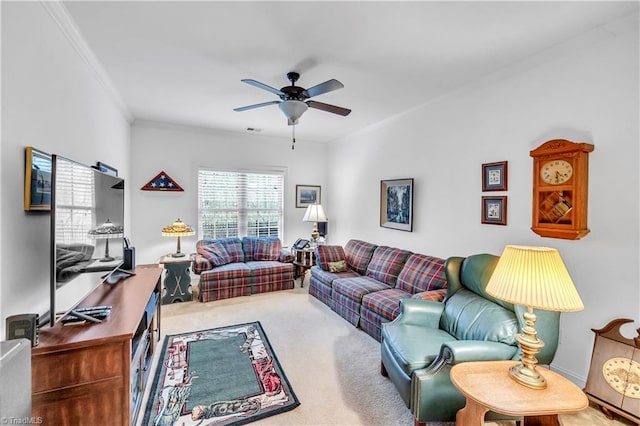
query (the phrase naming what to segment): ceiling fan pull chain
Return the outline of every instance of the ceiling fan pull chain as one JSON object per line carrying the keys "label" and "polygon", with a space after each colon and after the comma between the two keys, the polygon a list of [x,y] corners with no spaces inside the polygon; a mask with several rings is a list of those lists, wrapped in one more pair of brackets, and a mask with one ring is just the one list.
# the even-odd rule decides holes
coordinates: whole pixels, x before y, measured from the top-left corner
{"label": "ceiling fan pull chain", "polygon": [[295,148],[295,127],[297,126],[293,125],[292,128],[292,150],[296,149]]}

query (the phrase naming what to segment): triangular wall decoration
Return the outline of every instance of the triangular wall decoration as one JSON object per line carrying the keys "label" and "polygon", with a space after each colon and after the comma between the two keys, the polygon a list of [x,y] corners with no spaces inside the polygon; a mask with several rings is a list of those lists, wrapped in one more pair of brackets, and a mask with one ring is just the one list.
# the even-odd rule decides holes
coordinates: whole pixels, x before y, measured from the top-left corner
{"label": "triangular wall decoration", "polygon": [[182,187],[165,172],[162,171],[140,188],[141,190],[156,191],[184,191]]}

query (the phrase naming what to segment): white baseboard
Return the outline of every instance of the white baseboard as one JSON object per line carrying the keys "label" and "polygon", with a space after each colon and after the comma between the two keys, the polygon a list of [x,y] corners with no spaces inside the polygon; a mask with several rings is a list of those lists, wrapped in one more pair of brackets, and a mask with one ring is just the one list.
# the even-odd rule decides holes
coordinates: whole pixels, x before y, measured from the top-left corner
{"label": "white baseboard", "polygon": [[552,363],[550,369],[560,374],[574,383],[583,390],[586,384],[586,377],[579,375],[572,371],[563,368],[556,365]]}

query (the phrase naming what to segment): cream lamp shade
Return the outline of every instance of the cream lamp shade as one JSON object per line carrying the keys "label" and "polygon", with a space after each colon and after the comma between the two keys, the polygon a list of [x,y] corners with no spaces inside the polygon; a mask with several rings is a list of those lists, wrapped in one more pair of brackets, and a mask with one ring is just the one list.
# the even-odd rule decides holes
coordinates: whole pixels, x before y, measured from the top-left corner
{"label": "cream lamp shade", "polygon": [[323,208],[320,204],[312,204],[308,206],[302,221],[309,222],[314,222],[314,228],[311,237],[315,242],[319,237],[319,233],[317,227],[317,222],[326,222],[327,218]]}
{"label": "cream lamp shade", "polygon": [[511,377],[518,382],[533,389],[543,389],[547,386],[544,379],[536,369],[537,360],[535,356],[544,347],[544,343],[538,339],[534,326],[536,319],[533,309],[563,312],[583,310],[584,306],[558,251],[552,248],[527,246],[507,245],[504,250],[491,276],[486,288],[487,293],[506,302],[527,307],[527,311],[524,315],[525,326],[516,338],[522,350],[521,363],[510,370]]}
{"label": "cream lamp shade", "polygon": [[181,244],[180,237],[187,236],[191,236],[195,235],[195,231],[188,225],[186,224],[178,218],[173,224],[167,226],[162,229],[162,236],[171,237],[177,237],[177,248],[175,253],[171,254],[172,257],[184,257],[185,253],[181,253]]}
{"label": "cream lamp shade", "polygon": [[108,262],[116,259],[109,254],[109,239],[120,238],[124,236],[123,230],[123,226],[112,223],[108,218],[105,222],[90,230],[88,233],[89,238],[96,239],[96,240],[103,239],[105,240],[105,252],[104,257],[99,260],[102,262]]}

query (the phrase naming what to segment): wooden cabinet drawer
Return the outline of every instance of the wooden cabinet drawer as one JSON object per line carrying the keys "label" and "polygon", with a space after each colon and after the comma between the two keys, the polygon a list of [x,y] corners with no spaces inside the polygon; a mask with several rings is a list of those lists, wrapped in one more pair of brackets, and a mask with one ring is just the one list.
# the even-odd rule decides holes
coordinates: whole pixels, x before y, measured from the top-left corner
{"label": "wooden cabinet drawer", "polygon": [[[44,392],[62,387],[66,387],[105,379],[122,375],[123,361],[127,358],[124,341],[119,344],[100,345],[55,353],[50,353],[45,356],[32,356],[32,393]],[[130,364],[129,359],[125,363]]]}

